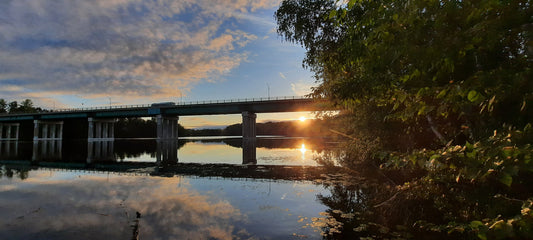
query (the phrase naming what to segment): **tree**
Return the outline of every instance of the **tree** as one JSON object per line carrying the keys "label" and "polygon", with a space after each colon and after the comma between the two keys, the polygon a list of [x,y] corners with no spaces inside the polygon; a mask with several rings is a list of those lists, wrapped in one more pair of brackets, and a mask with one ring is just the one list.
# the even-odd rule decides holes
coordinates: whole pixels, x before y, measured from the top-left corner
{"label": "tree", "polygon": [[308,0],[292,0],[283,2],[275,15],[278,23],[278,32],[288,41],[300,43],[308,50],[304,64],[313,70],[320,84],[313,91],[314,97],[325,97],[349,110],[370,106],[370,111],[378,111],[377,121],[396,120],[410,123],[411,127],[424,127],[430,129],[441,142],[446,142],[464,135],[464,129],[469,129],[467,137],[483,137],[491,134],[494,129],[506,123],[523,128],[532,118],[533,89],[531,56],[533,52],[531,28],[532,5],[527,1],[406,1],[359,1],[353,0],[343,5],[327,0],[312,1]]}
{"label": "tree", "polygon": [[0,113],[7,113],[7,103],[4,99],[0,99]]}
{"label": "tree", "polygon": [[33,104],[32,100],[28,99],[25,99],[25,100],[21,102],[19,109],[20,112],[25,113],[29,113],[34,112],[36,111],[34,107],[33,108]]}
{"label": "tree", "polygon": [[18,113],[19,111],[19,106],[17,101],[13,101],[8,104],[9,112],[10,113]]}
{"label": "tree", "polygon": [[533,109],[533,60],[533,6],[526,0],[505,1],[501,0],[451,1],[437,0],[352,0],[344,2],[331,0],[285,0],[275,14],[278,25],[278,32],[285,40],[301,44],[308,50],[303,64],[314,72],[318,84],[311,95],[318,98],[325,98],[342,109],[341,114],[333,117],[341,123],[336,126],[350,139],[343,150],[342,164],[349,167],[362,163],[377,166],[386,174],[401,175],[394,182],[399,185],[386,204],[377,203],[381,216],[402,215],[393,213],[405,206],[417,206],[428,203],[438,217],[402,223],[406,226],[421,226],[445,232],[460,232],[481,238],[530,237],[533,233],[530,227],[533,222],[530,210],[533,195],[522,188],[533,183],[533,133],[532,129]]}

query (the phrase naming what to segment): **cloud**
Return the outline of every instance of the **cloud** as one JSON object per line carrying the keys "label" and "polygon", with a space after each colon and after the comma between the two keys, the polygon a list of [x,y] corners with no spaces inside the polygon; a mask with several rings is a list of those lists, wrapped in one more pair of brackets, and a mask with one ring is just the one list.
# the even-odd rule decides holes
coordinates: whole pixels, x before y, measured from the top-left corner
{"label": "cloud", "polygon": [[[1,228],[0,235],[1,239],[29,239],[38,236],[59,236],[69,239],[96,239],[104,237],[112,239],[123,239],[132,233],[132,225],[136,225],[135,212],[141,212],[141,217],[138,223],[142,238],[151,239],[166,239],[178,236],[185,239],[231,239],[236,238],[234,229],[242,229],[237,225],[246,222],[246,216],[228,202],[207,194],[202,194],[191,188],[186,179],[174,178],[140,177],[123,177],[90,176],[80,175],[80,178],[67,180],[40,178],[29,178],[25,183],[29,190],[22,191],[12,185],[0,186],[3,197],[0,208],[5,215],[0,221]],[[20,205],[20,198],[26,199],[24,206]]]}
{"label": "cloud", "polygon": [[300,81],[293,83],[291,83],[291,89],[294,94],[298,96],[301,96],[309,94],[311,91],[312,86],[313,88],[313,84],[307,83],[301,80]]}
{"label": "cloud", "polygon": [[209,0],[188,0],[182,1],[164,0],[156,1],[134,0],[5,0],[0,2],[0,85],[3,96],[19,96],[61,94],[81,94],[88,99],[106,96],[123,96],[121,101],[130,98],[162,98],[176,95],[176,91],[184,91],[203,81],[219,81],[242,62],[247,60],[248,54],[241,49],[249,43],[257,39],[256,35],[236,29],[235,21],[253,21],[259,23],[264,20],[254,17],[251,13],[258,10],[277,6],[279,1],[232,0],[220,1],[214,4]]}

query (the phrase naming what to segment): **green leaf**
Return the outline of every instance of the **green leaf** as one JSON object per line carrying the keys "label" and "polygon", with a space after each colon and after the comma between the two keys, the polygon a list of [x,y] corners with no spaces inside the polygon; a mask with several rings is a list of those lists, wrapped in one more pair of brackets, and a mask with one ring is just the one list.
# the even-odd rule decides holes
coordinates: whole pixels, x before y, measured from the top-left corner
{"label": "green leaf", "polygon": [[485,226],[484,225],[481,221],[473,221],[470,223],[470,227],[472,227],[473,229],[477,229],[481,226]]}
{"label": "green leaf", "polygon": [[470,102],[476,102],[480,100],[481,98],[481,94],[474,90],[473,90],[469,91],[469,92],[467,97]]}
{"label": "green leaf", "polygon": [[509,187],[511,186],[512,182],[512,176],[506,173],[503,173],[501,177],[500,175],[499,181],[504,184],[508,186]]}
{"label": "green leaf", "polygon": [[447,89],[444,89],[441,91],[440,92],[437,96],[436,98],[439,99],[443,98],[447,93],[448,92]]}
{"label": "green leaf", "polygon": [[351,0],[347,3],[349,4],[347,5],[349,9],[353,8],[354,4],[355,6],[356,0]]}
{"label": "green leaf", "polygon": [[474,230],[478,232],[477,236],[478,236],[479,239],[486,240],[487,238],[486,233],[488,229],[487,228],[481,221],[473,221],[470,223],[470,227]]}
{"label": "green leaf", "polygon": [[336,16],[337,12],[336,10],[331,10],[329,15],[329,19],[332,19]]}

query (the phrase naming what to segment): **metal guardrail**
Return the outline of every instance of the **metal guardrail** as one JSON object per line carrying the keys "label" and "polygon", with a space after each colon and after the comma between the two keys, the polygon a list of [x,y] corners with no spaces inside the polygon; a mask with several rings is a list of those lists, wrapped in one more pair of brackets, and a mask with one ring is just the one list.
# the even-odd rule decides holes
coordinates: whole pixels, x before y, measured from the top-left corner
{"label": "metal guardrail", "polygon": [[[280,97],[250,98],[236,99],[214,100],[195,101],[181,102],[174,102],[175,105],[171,106],[185,106],[192,105],[209,104],[232,103],[246,103],[266,101],[285,100],[297,100],[310,99],[310,97],[302,96],[278,96]],[[32,113],[28,113],[28,115],[38,113],[46,113],[69,112],[91,111],[98,110],[102,110],[125,109],[130,109],[147,108],[152,107],[152,104],[137,104],[135,105],[118,105],[104,106],[84,108],[77,108],[55,109],[50,110]],[[0,114],[0,116],[19,115],[26,115],[24,114],[17,113],[13,114]]]}

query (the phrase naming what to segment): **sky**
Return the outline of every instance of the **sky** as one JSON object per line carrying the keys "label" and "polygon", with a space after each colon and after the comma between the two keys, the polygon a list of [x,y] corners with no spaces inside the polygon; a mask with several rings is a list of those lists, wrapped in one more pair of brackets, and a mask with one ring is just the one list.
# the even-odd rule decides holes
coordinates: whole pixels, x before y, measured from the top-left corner
{"label": "sky", "polygon": [[[276,24],[273,15],[279,4],[278,0],[59,0],[1,0],[0,5],[0,97],[9,101],[21,101],[27,98],[32,99],[35,105],[49,109],[90,107],[114,105],[147,104],[157,102],[177,102],[305,95],[315,83],[312,73],[302,67],[305,50],[299,46],[284,41],[276,32]],[[199,128],[224,125],[240,122],[240,115],[226,115],[215,117],[182,117],[179,122],[186,127]],[[259,114],[258,122],[273,120],[298,119],[302,114]]]}

